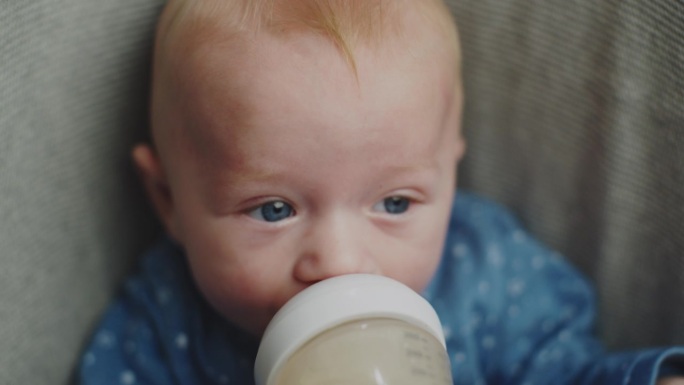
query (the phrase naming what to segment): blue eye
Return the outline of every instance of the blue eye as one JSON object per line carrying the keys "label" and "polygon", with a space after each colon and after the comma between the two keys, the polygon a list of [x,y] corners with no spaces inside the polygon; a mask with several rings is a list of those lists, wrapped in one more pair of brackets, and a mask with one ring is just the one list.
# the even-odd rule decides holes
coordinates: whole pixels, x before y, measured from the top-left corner
{"label": "blue eye", "polygon": [[409,199],[404,197],[398,196],[394,196],[383,199],[380,203],[379,201],[375,206],[374,209],[378,211],[382,211],[386,212],[390,214],[401,214],[407,211],[411,203]]}
{"label": "blue eye", "polygon": [[264,204],[250,211],[248,215],[253,218],[268,222],[276,222],[285,219],[294,215],[294,210],[292,206],[282,201],[273,201]]}

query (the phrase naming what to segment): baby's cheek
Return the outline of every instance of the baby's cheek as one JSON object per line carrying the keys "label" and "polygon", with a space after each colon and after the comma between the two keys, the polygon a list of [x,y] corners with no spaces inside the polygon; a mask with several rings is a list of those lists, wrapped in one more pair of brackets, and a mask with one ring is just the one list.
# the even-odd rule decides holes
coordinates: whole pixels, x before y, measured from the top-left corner
{"label": "baby's cheek", "polygon": [[236,276],[209,274],[205,275],[197,274],[197,284],[203,296],[212,307],[227,320],[248,331],[255,335],[262,333],[268,323],[280,306],[281,300],[277,291],[273,290],[264,282],[258,282],[258,277],[248,276]]}
{"label": "baby's cheek", "polygon": [[258,276],[247,272],[229,269],[221,269],[210,266],[199,266],[193,270],[196,283],[204,295],[212,303],[222,308],[239,307],[237,308],[250,307],[260,308],[267,305],[270,300],[272,295],[269,287],[268,282],[261,282]]}
{"label": "baby's cheek", "polygon": [[440,263],[443,252],[445,236],[442,235],[443,229],[435,227],[431,233],[426,235],[422,242],[417,248],[413,258],[416,260],[414,268],[416,278],[415,287],[411,286],[415,291],[422,292],[432,279]]}
{"label": "baby's cheek", "polygon": [[442,246],[439,240],[431,239],[430,242],[419,242],[412,245],[412,247],[404,247],[401,251],[402,255],[389,255],[385,262],[384,274],[407,285],[416,292],[422,292],[427,286],[431,280],[439,264],[442,252]]}

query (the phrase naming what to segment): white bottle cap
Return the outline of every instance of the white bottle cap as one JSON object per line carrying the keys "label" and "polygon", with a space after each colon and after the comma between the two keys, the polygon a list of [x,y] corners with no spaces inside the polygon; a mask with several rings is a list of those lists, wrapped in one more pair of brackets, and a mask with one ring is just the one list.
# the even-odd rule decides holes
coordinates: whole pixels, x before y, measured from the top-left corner
{"label": "white bottle cap", "polygon": [[388,318],[399,319],[424,329],[431,333],[445,347],[443,331],[438,316],[428,301],[404,284],[383,276],[367,274],[350,274],[327,279],[311,286],[298,294],[285,304],[276,314],[267,327],[260,344],[255,364],[255,379],[257,385],[272,385],[278,372],[289,356],[310,339],[324,331],[350,321],[369,318]]}

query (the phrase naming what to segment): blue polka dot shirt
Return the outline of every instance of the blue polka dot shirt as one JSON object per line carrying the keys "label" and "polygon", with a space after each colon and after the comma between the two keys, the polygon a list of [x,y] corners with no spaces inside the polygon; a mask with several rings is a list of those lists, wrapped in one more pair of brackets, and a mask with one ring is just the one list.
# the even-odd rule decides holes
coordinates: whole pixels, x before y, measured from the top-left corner
{"label": "blue polka dot shirt", "polygon": [[[460,192],[455,201],[441,264],[435,276],[423,294],[434,306],[442,322],[452,369],[454,384],[514,384],[527,385],[550,384],[654,384],[659,375],[684,375],[684,346],[608,354],[593,335],[594,299],[589,284],[559,256],[538,243],[501,207],[482,198]],[[106,312],[82,358],[77,379],[83,385],[127,385],[254,384],[253,369],[258,341],[221,318],[204,301],[193,283],[181,248],[164,238],[143,257],[139,271],[127,281],[122,291]]]}

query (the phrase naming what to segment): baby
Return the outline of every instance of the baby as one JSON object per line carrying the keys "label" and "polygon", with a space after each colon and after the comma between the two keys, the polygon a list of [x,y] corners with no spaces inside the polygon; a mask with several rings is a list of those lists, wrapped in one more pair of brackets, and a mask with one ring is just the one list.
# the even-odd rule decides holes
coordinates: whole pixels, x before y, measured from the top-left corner
{"label": "baby", "polygon": [[381,274],[403,282],[432,302],[442,320],[456,384],[656,383],[682,383],[684,348],[660,349],[606,356],[592,335],[593,300],[587,284],[568,265],[531,239],[503,209],[491,202],[460,192],[455,200],[456,166],[465,151],[460,126],[463,99],[457,32],[448,10],[441,0],[170,0],[158,24],[153,75],[151,117],[153,144],[139,144],[132,152],[144,184],[168,235],[143,257],[141,268],[110,308],[83,359],[79,376],[82,384],[250,384],[259,337],[277,310],[299,291],[326,278],[351,273]]}

